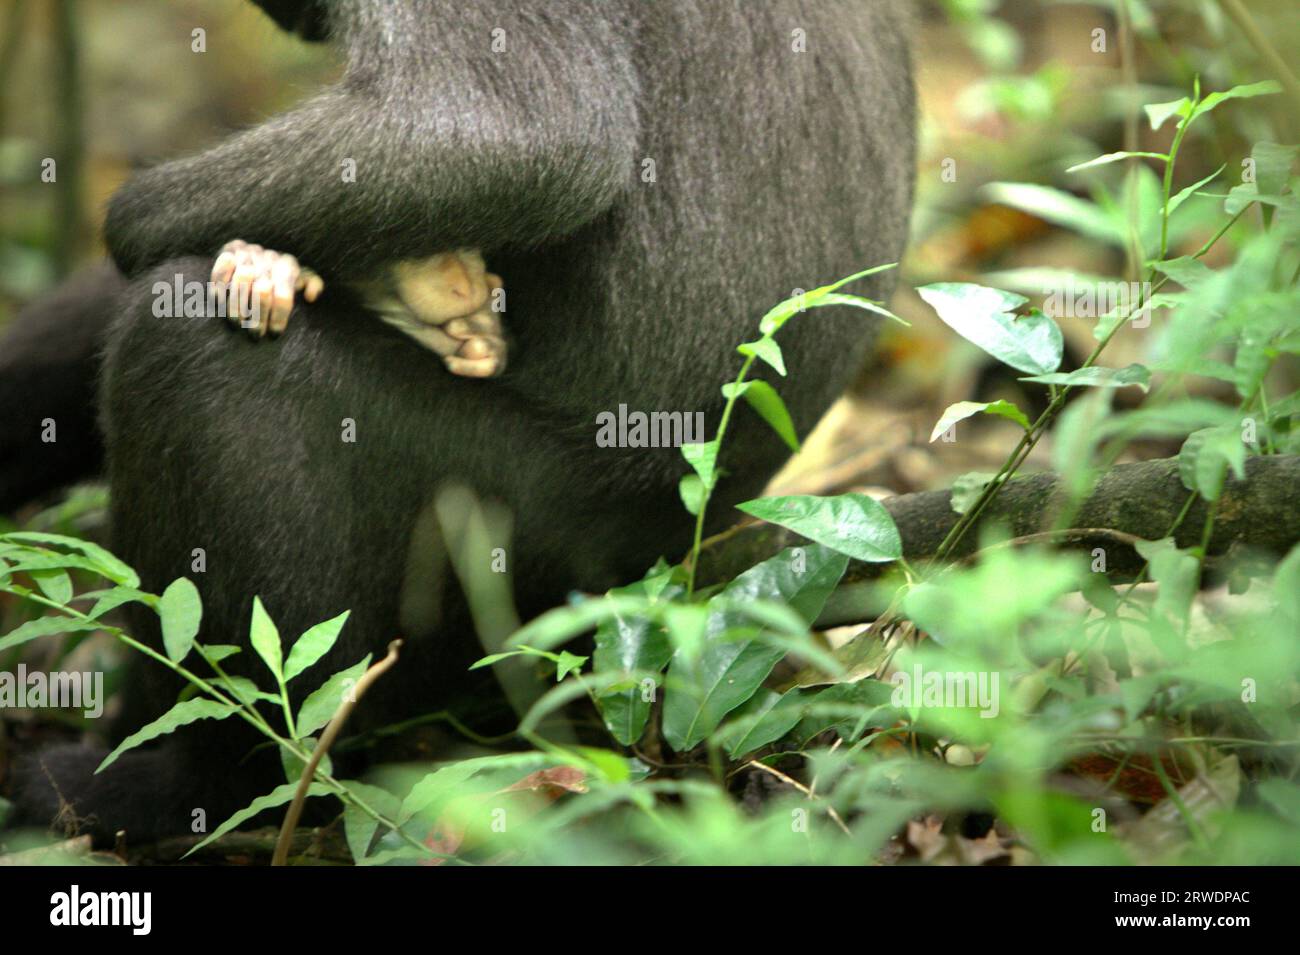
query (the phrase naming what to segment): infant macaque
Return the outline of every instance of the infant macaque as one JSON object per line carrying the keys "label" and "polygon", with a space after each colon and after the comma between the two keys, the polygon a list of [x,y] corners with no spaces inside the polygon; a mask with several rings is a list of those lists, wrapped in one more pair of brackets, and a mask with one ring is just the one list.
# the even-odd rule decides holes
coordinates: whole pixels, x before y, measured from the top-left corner
{"label": "infant macaque", "polygon": [[[494,293],[503,286],[500,277],[487,272],[482,255],[473,250],[460,250],[417,260],[399,262],[388,268],[382,277],[354,284],[366,303],[385,320],[440,356],[453,375],[481,378],[493,377],[504,372],[507,351],[499,314],[493,307]],[[223,247],[213,267],[212,281],[229,285],[227,315],[259,338],[284,332],[298,292],[308,303],[317,300],[325,285],[319,275],[299,264],[295,257],[236,239]]]}

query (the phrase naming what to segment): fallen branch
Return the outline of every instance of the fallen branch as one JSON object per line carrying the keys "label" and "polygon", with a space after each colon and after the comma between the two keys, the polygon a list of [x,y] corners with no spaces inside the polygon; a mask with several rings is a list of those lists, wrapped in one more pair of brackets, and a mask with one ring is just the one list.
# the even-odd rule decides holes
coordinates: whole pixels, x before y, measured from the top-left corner
{"label": "fallen branch", "polygon": [[[1104,474],[1073,517],[1074,530],[1050,531],[1050,525],[1059,508],[1058,475],[1048,472],[1011,480],[980,518],[976,527],[1001,527],[1009,536],[1029,542],[1051,539],[1064,549],[1090,552],[1097,547],[1106,551],[1106,574],[1114,583],[1132,580],[1146,563],[1131,546],[1134,539],[1154,540],[1164,537],[1189,497],[1179,478],[1177,459],[1162,459],[1117,466]],[[1265,456],[1248,458],[1244,480],[1229,477],[1218,505],[1206,555],[1209,567],[1229,552],[1251,551],[1278,557],[1300,542],[1300,456]],[[699,580],[705,585],[726,581],[786,548],[809,541],[779,526],[750,522],[708,540],[701,554]],[[905,557],[914,565],[932,556],[959,517],[951,508],[949,490],[902,495],[881,501],[900,529]],[[1174,536],[1180,547],[1198,546],[1206,517],[1206,501],[1197,498]],[[855,562],[850,564],[841,586],[874,581],[893,566]],[[955,559],[967,557],[979,546],[979,531],[967,535],[950,556]],[[822,617],[822,624],[852,621],[854,613],[846,608]]]}

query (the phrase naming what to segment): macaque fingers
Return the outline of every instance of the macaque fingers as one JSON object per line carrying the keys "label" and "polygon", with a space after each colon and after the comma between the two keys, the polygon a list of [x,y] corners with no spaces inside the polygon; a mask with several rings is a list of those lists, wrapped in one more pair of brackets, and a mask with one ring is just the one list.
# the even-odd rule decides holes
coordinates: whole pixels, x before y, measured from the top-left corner
{"label": "macaque fingers", "polygon": [[505,367],[504,352],[498,355],[494,354],[483,358],[469,359],[456,356],[449,356],[443,359],[449,371],[458,376],[483,379],[495,377],[503,373]]}
{"label": "macaque fingers", "polygon": [[[468,323],[463,319],[458,319],[440,326],[424,325],[414,328],[405,326],[404,331],[422,345],[440,356],[448,370],[458,376],[476,378],[492,378],[505,371],[508,347],[497,322],[489,316],[477,322],[482,331],[473,331],[466,327],[462,328],[460,323]],[[461,338],[448,333],[449,327],[463,333]]]}
{"label": "macaque fingers", "polygon": [[240,240],[233,240],[222,247],[214,263],[211,275],[212,283],[224,286],[228,320],[238,323],[256,338],[283,333],[287,327],[295,302],[295,294],[301,290],[306,301],[314,302],[324,290],[323,280],[313,271],[302,267],[295,257]]}
{"label": "macaque fingers", "polygon": [[315,302],[324,289],[324,283],[320,276],[310,269],[302,268],[295,288],[302,291],[304,299],[308,302]]}

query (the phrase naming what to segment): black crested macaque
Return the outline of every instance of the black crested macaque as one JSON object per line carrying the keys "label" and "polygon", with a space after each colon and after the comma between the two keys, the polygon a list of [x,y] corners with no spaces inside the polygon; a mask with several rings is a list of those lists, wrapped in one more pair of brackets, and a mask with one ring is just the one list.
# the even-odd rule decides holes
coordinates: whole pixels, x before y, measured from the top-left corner
{"label": "black crested macaque", "polygon": [[[403,659],[357,710],[361,726],[440,709],[481,651],[429,509],[440,486],[457,481],[514,512],[513,540],[504,541],[519,611],[535,615],[576,589],[596,592],[639,575],[659,556],[685,553],[692,526],[676,491],[684,467],[677,449],[598,448],[596,415],[622,405],[641,411],[702,411],[715,429],[740,342],[753,338],[760,315],[790,294],[899,257],[907,230],[915,154],[907,5],[883,0],[504,0],[493,2],[334,0],[326,5],[329,35],[348,55],[343,80],[289,112],[199,154],[137,175],[112,201],[106,233],[116,263],[132,280],[108,339],[101,405],[109,455],[114,547],[156,592],[184,574],[202,591],[206,642],[246,641],[252,597],[259,594],[287,639],[348,608],[353,612],[336,649],[294,684],[300,691],[403,635]],[[53,815],[56,788],[101,835],[124,827],[133,839],[187,830],[200,809],[211,826],[279,782],[275,753],[248,754],[252,740],[227,721],[194,725],[92,777],[99,754],[73,748],[49,754],[19,795],[27,819]],[[480,250],[509,288],[510,368],[490,381],[457,376],[349,290],[395,265],[463,249]],[[326,281],[316,302],[300,302],[285,333],[269,343],[230,333],[221,320],[156,319],[152,310],[154,282],[207,281],[219,250],[234,238],[292,255]],[[778,382],[799,431],[806,433],[859,369],[871,332],[858,311],[827,308],[800,318],[781,332],[790,376]],[[740,414],[724,451],[713,529],[731,522],[730,504],[757,495],[788,452],[754,415]],[[140,666],[119,737],[174,702],[177,687],[159,666]],[[862,283],[863,294],[887,299],[893,282],[886,272]],[[156,641],[156,622],[142,612],[131,625]],[[252,652],[229,659],[262,680]]]}

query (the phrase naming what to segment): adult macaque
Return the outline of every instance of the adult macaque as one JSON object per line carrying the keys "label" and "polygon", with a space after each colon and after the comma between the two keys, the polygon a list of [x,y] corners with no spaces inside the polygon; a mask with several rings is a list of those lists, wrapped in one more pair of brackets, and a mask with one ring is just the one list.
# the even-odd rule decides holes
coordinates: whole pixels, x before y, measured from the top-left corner
{"label": "adult macaque", "polygon": [[[456,481],[514,514],[513,539],[502,540],[520,613],[534,615],[578,589],[594,592],[639,576],[658,556],[684,554],[693,528],[677,492],[685,468],[677,449],[598,448],[596,415],[614,409],[702,412],[712,433],[724,404],[718,386],[736,375],[736,344],[752,339],[764,311],[792,294],[898,258],[907,232],[915,153],[907,7],[899,0],[498,0],[334,0],[330,3],[264,3],[284,24],[310,23],[343,49],[348,63],[341,81],[287,112],[196,155],[137,174],[113,199],[106,226],[110,250],[128,278],[107,343],[101,398],[112,494],[113,547],[156,593],[178,576],[191,576],[203,595],[203,641],[228,644],[247,635],[253,595],[259,595],[287,639],[346,609],[352,614],[335,649],[292,685],[299,698],[325,677],[404,636],[403,659],[357,707],[355,728],[434,711],[467,682],[466,665],[482,653],[431,510],[440,487]],[[24,818],[49,820],[63,797],[103,835],[125,827],[134,839],[189,829],[197,808],[218,821],[278,783],[278,759],[230,721],[196,723],[93,774],[103,752],[73,746],[32,759],[17,798]],[[444,373],[443,359],[384,321],[361,289],[392,268],[465,249],[477,249],[509,283],[510,369],[489,381]],[[218,251],[236,237],[308,262],[329,286],[271,343],[229,334],[220,321],[156,319],[149,305],[153,281],[208,280]],[[871,334],[859,311],[839,308],[803,315],[780,333],[789,377],[777,380],[798,431],[805,434],[860,369]],[[789,452],[755,415],[743,408],[731,423],[709,530],[733,521],[730,505],[758,494]],[[118,738],[173,704],[178,687],[163,669],[141,660]],[[156,616],[132,607],[131,630],[158,641]],[[226,661],[237,673],[265,680],[253,652]],[[882,272],[855,290],[887,299],[894,280]],[[339,182],[342,162],[355,163],[356,182]]]}

